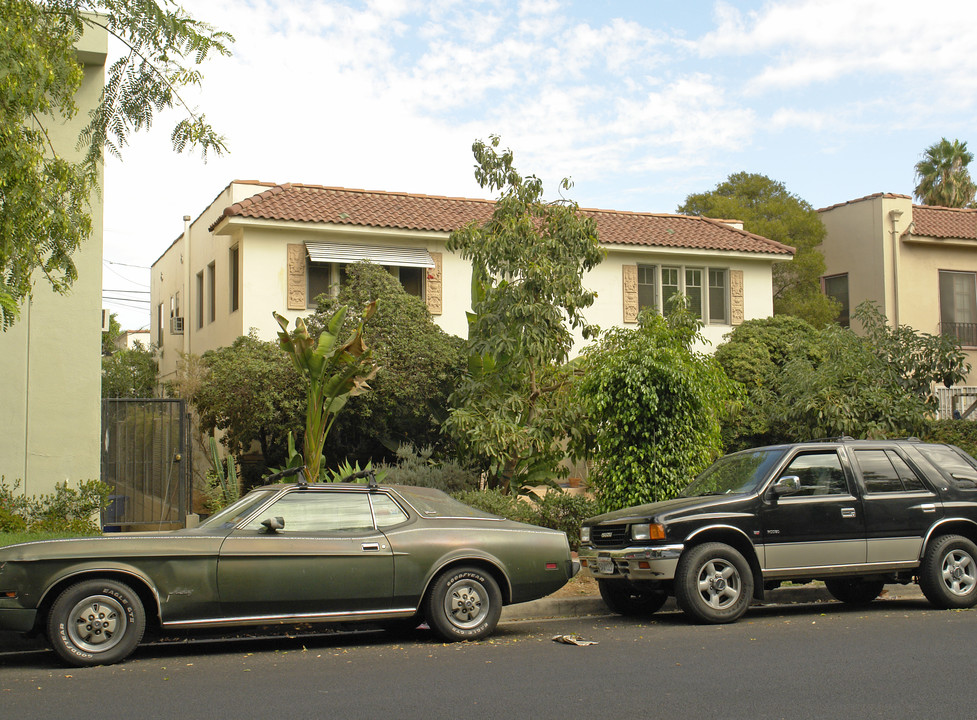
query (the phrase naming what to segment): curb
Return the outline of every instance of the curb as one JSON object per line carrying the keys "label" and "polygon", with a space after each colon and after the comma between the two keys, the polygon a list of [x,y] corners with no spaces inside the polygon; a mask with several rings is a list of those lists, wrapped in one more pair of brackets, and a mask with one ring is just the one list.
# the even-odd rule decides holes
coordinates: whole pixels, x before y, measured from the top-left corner
{"label": "curb", "polygon": [[[535,619],[613,614],[598,595],[588,596],[576,598],[544,598],[539,600],[503,607],[501,621],[514,621]],[[829,602],[837,602],[824,586],[819,584],[782,587],[767,592],[762,606],[771,606],[791,604],[813,604]],[[914,585],[886,585],[879,599],[883,600],[924,599],[918,586]],[[678,610],[674,597],[669,597],[661,611],[674,611]]]}

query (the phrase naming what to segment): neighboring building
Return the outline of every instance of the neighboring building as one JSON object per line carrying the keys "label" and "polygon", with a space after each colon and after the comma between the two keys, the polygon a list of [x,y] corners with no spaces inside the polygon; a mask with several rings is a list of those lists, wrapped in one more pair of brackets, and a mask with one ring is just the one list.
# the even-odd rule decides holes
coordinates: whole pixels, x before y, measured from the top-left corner
{"label": "neighboring building", "polygon": [[[193,223],[185,216],[185,231],[152,266],[152,343],[159,348],[161,381],[174,374],[180,353],[198,353],[229,344],[253,327],[261,338],[272,339],[278,329],[271,312],[276,310],[291,320],[313,313],[317,294],[332,292],[342,283],[343,265],[365,259],[387,267],[409,292],[424,299],[436,322],[447,332],[464,337],[467,331],[466,311],[470,309],[470,264],[444,247],[452,231],[472,221],[483,222],[492,215],[493,201],[234,180]],[[793,249],[742,230],[737,223],[685,216],[582,209],[596,219],[601,243],[608,253],[604,261],[584,278],[584,285],[598,293],[597,303],[586,312],[587,320],[603,327],[635,325],[639,310],[647,306],[660,307],[673,291],[688,295],[705,323],[703,334],[714,346],[742,320],[772,315],[772,263],[792,260]]]}
{"label": "neighboring building", "polygon": [[[55,483],[99,478],[102,245],[103,205],[101,193],[94,193],[90,201],[92,235],[72,257],[79,274],[68,295],[52,293],[46,280],[38,273],[32,299],[22,307],[20,318],[12,328],[0,333],[0,375],[3,379],[2,408],[0,415],[0,473],[9,485],[20,479],[22,490],[30,495],[53,492]],[[53,144],[67,157],[81,158],[76,146],[81,128],[89,121],[89,109],[96,106],[103,88],[107,40],[105,29],[88,27],[77,44],[78,56],[84,68],[84,78],[75,99],[79,111],[71,121],[47,127]]]}
{"label": "neighboring building", "polygon": [[113,341],[118,349],[136,349],[138,346],[145,350],[151,349],[151,332],[147,329],[141,330],[125,330]]}
{"label": "neighboring building", "polygon": [[[823,286],[826,293],[843,303],[841,322],[847,326],[850,313],[865,300],[877,303],[892,325],[907,325],[918,331],[955,336],[967,352],[969,362],[977,367],[977,210],[914,205],[910,196],[880,193],[818,210],[827,232],[822,248],[826,264]],[[969,382],[975,381],[973,372]]]}

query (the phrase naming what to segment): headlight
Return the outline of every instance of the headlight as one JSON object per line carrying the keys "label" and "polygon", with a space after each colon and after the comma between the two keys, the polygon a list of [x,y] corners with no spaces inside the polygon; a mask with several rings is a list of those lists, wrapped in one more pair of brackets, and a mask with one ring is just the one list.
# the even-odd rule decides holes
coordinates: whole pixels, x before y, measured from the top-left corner
{"label": "headlight", "polygon": [[580,532],[580,541],[583,543],[589,543],[591,534],[591,527],[581,527]]}
{"label": "headlight", "polygon": [[631,534],[632,540],[640,541],[651,540],[661,540],[665,539],[665,531],[663,526],[659,524],[641,523],[631,525]]}

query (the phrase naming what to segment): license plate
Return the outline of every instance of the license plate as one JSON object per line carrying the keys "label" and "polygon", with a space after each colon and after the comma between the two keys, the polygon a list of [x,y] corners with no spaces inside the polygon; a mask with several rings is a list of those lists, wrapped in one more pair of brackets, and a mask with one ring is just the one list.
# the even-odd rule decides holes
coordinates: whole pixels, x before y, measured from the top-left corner
{"label": "license plate", "polygon": [[609,558],[597,558],[597,569],[599,574],[614,574],[615,568],[613,560]]}

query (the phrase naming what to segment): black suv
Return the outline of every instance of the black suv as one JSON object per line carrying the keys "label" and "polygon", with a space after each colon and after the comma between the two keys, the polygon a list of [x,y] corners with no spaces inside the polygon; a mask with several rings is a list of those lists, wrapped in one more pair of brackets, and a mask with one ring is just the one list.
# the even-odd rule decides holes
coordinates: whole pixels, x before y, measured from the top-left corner
{"label": "black suv", "polygon": [[918,583],[929,602],[941,608],[970,608],[977,603],[977,461],[955,446],[923,443],[917,440],[865,441],[846,439],[764,447],[727,455],[708,468],[675,499],[615,511],[586,520],[581,527],[580,562],[598,582],[602,598],[613,611],[625,614],[655,613],[672,594],[683,612],[701,622],[720,623],[738,620],[752,601],[785,581],[823,580],[832,595],[845,603],[868,603],[877,597],[886,583]]}

